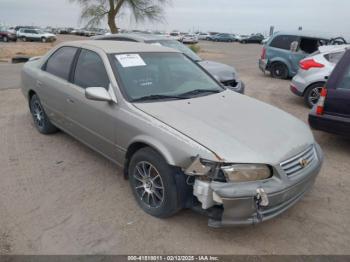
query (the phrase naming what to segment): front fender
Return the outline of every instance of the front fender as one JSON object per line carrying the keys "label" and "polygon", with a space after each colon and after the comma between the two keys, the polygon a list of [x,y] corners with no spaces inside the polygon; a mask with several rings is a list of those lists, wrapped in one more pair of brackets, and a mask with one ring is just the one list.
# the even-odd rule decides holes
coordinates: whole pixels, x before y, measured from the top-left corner
{"label": "front fender", "polygon": [[175,159],[171,153],[163,143],[162,143],[158,140],[150,136],[146,135],[139,135],[135,137],[134,138],[130,143],[129,148],[132,144],[139,143],[146,144],[154,149],[163,156],[167,163],[170,165],[176,166],[177,164]]}

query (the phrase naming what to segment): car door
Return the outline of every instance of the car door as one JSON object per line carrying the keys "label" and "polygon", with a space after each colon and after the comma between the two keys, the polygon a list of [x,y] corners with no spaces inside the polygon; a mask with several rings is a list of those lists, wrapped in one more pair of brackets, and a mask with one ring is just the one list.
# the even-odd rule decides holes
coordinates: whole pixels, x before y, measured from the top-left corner
{"label": "car door", "polygon": [[325,113],[331,115],[343,117],[350,118],[350,50],[344,54],[344,55],[338,64],[327,83],[327,98],[325,104]]}
{"label": "car door", "polygon": [[94,149],[112,160],[116,161],[118,152],[116,145],[116,122],[115,118],[118,107],[117,103],[90,100],[85,97],[85,89],[89,87],[102,87],[111,92],[110,80],[104,63],[100,55],[93,51],[86,49],[81,49],[75,64],[74,72],[71,77],[71,82],[68,87],[69,89],[69,95],[67,98],[67,103],[65,109],[65,114],[69,122],[68,131],[74,136]]}
{"label": "car door", "polygon": [[75,56],[77,53],[78,48],[69,46],[65,46],[56,50],[48,59],[42,67],[42,70],[38,74],[38,79],[35,84],[37,92],[46,112],[51,120],[57,125],[63,129],[67,128],[67,122],[64,115],[64,111],[67,103],[68,95],[68,81]]}

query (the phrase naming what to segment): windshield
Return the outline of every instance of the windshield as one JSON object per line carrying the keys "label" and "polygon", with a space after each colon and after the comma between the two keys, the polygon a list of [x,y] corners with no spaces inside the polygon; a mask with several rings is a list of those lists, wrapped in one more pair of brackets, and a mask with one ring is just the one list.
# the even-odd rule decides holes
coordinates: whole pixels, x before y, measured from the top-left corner
{"label": "windshield", "polygon": [[158,43],[163,46],[171,48],[178,50],[183,53],[189,57],[193,60],[197,62],[202,60],[199,56],[186,46],[179,42],[175,40],[149,40],[151,41],[146,41],[146,43]]}
{"label": "windshield", "polygon": [[207,95],[220,92],[224,90],[221,86],[208,75],[195,63],[180,53],[141,53],[137,54],[119,54],[111,55],[112,65],[117,73],[116,77],[121,83],[123,92],[130,101],[134,101],[149,97],[160,99],[182,99],[194,97],[201,95]]}

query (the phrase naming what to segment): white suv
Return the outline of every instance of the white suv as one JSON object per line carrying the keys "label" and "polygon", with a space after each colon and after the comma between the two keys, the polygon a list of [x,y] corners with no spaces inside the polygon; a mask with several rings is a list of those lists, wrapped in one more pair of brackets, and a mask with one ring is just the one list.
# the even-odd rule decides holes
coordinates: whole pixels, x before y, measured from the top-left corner
{"label": "white suv", "polygon": [[297,74],[292,80],[290,88],[293,93],[299,96],[304,97],[305,102],[307,106],[312,107],[317,103],[320,96],[321,89],[323,88],[327,80],[337,63],[341,58],[347,49],[350,48],[350,45],[337,45],[333,46],[322,46],[315,52],[309,56],[299,62],[299,69]]}
{"label": "white suv", "polygon": [[54,42],[56,39],[56,35],[49,33],[43,31],[39,29],[23,28],[21,28],[17,33],[17,37],[23,41],[40,41],[44,43],[47,42]]}

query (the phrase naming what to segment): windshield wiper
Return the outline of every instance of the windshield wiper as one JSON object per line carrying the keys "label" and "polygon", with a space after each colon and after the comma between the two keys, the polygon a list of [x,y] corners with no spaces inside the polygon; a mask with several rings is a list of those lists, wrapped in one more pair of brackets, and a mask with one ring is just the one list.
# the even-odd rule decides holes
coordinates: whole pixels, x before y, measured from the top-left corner
{"label": "windshield wiper", "polygon": [[180,97],[187,97],[192,95],[196,95],[204,93],[220,93],[221,91],[222,90],[206,89],[196,89],[192,90],[188,92],[186,92],[180,95]]}
{"label": "windshield wiper", "polygon": [[186,97],[179,96],[173,95],[150,95],[146,96],[138,98],[132,100],[132,102],[136,102],[152,100],[170,99],[186,99]]}

